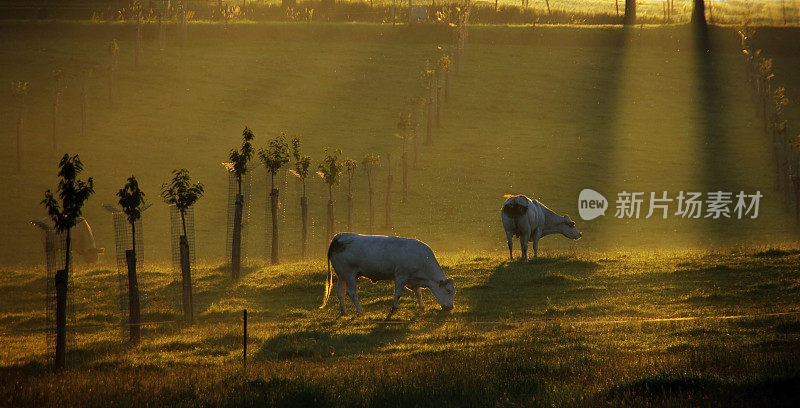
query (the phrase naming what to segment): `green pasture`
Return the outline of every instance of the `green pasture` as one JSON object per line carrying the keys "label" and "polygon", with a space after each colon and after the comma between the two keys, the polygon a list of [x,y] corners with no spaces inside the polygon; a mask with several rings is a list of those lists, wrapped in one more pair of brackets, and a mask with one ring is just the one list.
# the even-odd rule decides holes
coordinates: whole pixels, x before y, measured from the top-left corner
{"label": "green pasture", "polygon": [[[165,261],[169,256],[169,213],[157,194],[173,168],[185,167],[206,186],[206,196],[197,203],[197,241],[199,258],[216,262],[224,257],[228,176],[220,164],[239,143],[244,125],[254,130],[258,147],[281,132],[303,137],[305,151],[318,161],[324,147],[341,148],[346,156],[358,159],[371,152],[392,156],[391,169],[394,179],[391,229],[383,228],[387,162],[376,177],[376,232],[417,237],[438,251],[493,250],[506,246],[498,215],[504,193],[524,193],[576,219],[585,237],[576,243],[562,238],[546,238],[543,247],[573,251],[708,247],[789,242],[797,236],[793,221],[776,189],[768,139],[748,89],[734,29],[711,28],[710,53],[682,26],[653,28],[473,27],[458,76],[451,76],[451,96],[441,109],[441,128],[434,129],[432,146],[419,146],[419,167],[409,171],[409,201],[401,204],[400,140],[395,137],[398,113],[415,111],[407,99],[424,93],[420,75],[426,61],[438,58],[437,46],[451,43],[447,27],[397,27],[363,24],[287,24],[191,25],[186,43],[169,30],[166,50],[158,51],[155,31],[145,31],[142,66],[133,67],[133,27],[125,24],[4,24],[0,41],[0,82],[29,81],[22,148],[23,173],[16,174],[15,110],[9,92],[0,94],[0,136],[5,147],[0,153],[4,245],[0,247],[2,264],[39,264],[43,256],[39,233],[26,220],[46,218],[40,202],[46,189],[55,187],[57,158],[65,152],[80,154],[97,190],[84,209],[99,246],[113,250],[112,218],[100,205],[115,202],[115,193],[129,176],[135,173],[153,207],[144,214],[145,258]],[[724,220],[668,218],[614,219],[616,193],[624,191],[677,195],[678,191],[762,191],[759,218]],[[764,29],[765,35],[756,39],[775,60],[776,84],[786,84],[790,101],[796,87],[796,29]],[[299,253],[299,183],[287,172],[280,173],[282,259],[295,259]],[[265,253],[266,174],[258,161],[252,163],[253,195],[248,240],[249,254],[257,259]],[[322,255],[326,244],[324,229],[326,189],[317,177],[309,181],[312,254]],[[606,216],[589,222],[577,220],[577,195],[583,187],[598,190],[612,202]],[[52,69],[64,69],[65,86],[59,120],[61,137],[57,151],[52,148]],[[120,45],[117,103],[113,109],[108,102],[108,42],[115,37]],[[366,180],[362,172],[354,179],[355,232],[367,231]],[[90,68],[87,136],[80,136],[79,105],[81,72]],[[337,230],[345,229],[345,183],[335,190]],[[794,101],[787,109],[790,127],[800,119]],[[646,200],[640,218],[648,213]]]}
{"label": "green pasture", "polygon": [[[335,304],[319,311],[326,267],[318,262],[249,268],[239,282],[231,282],[227,269],[204,264],[195,269],[197,323],[192,327],[175,324],[145,326],[140,345],[127,346],[116,300],[116,272],[99,268],[76,274],[72,288],[76,327],[70,337],[67,372],[52,375],[43,332],[34,331],[45,324],[42,270],[0,269],[0,334],[0,406],[480,406],[685,406],[791,406],[797,402],[800,325],[796,300],[800,292],[796,248],[753,248],[739,250],[596,254],[576,256],[568,252],[547,251],[546,256],[527,263],[509,262],[496,253],[457,253],[439,256],[445,271],[456,283],[455,308],[450,314],[439,309],[430,293],[425,291],[426,310],[419,310],[409,291],[393,321],[382,321],[391,306],[392,283],[360,281],[359,294],[366,314],[340,316]],[[149,267],[140,273],[144,321],[180,320],[178,279],[167,267]],[[248,373],[242,373],[242,308],[249,309]]]}
{"label": "green pasture", "polygon": [[[419,167],[409,172],[409,202],[400,203],[400,140],[395,137],[398,113],[414,111],[407,99],[424,93],[420,73],[454,38],[446,27],[359,24],[191,23],[185,41],[170,27],[166,50],[159,51],[153,26],[146,28],[141,67],[133,67],[133,26],[122,23],[0,23],[0,84],[20,80],[31,82],[26,106],[22,173],[16,173],[15,111],[10,92],[0,93],[0,190],[3,194],[0,260],[0,406],[716,406],[797,406],[800,327],[797,227],[776,186],[770,142],[749,92],[735,28],[712,26],[704,43],[686,27],[473,27],[431,146],[419,146]],[[410,291],[392,321],[382,321],[391,306],[391,283],[359,283],[365,315],[339,317],[335,304],[319,311],[325,276],[325,187],[318,179],[310,180],[311,257],[299,262],[299,185],[286,171],[279,174],[281,266],[264,264],[266,176],[262,164],[254,162],[247,266],[240,281],[232,281],[224,259],[228,176],[220,164],[239,143],[244,125],[254,130],[258,148],[281,132],[303,137],[305,151],[318,161],[325,146],[357,159],[372,152],[392,156],[392,226],[383,227],[386,162],[376,177],[377,233],[415,237],[429,244],[456,285],[455,311],[443,313],[428,292],[426,310],[416,310]],[[66,373],[52,374],[44,329],[46,277],[40,233],[25,223],[47,216],[39,203],[47,188],[55,188],[57,159],[65,152],[79,153],[97,189],[84,210],[99,245],[108,252],[97,266],[76,261],[70,295],[72,315]],[[122,326],[111,216],[102,208],[133,173],[153,206],[144,213],[145,261],[140,270],[143,321],[163,323],[145,326],[141,344],[129,346]],[[172,170],[184,166],[207,188],[196,208],[198,266],[194,267],[196,325],[180,325],[179,275],[169,267],[169,213],[157,194]],[[647,200],[638,219],[615,219],[614,200],[620,191],[662,192],[697,191],[762,192],[758,219],[684,219],[673,214],[647,219]],[[540,244],[540,260],[508,262],[498,213],[506,193],[524,193],[574,218],[584,238],[547,237]],[[759,27],[754,43],[775,61],[775,84],[788,87],[790,132],[800,120],[797,104],[798,30]],[[584,188],[596,189],[612,202],[605,217],[583,222],[577,215],[577,195]],[[59,146],[52,149],[52,70],[59,68],[65,75]],[[367,230],[367,183],[362,173],[354,179],[356,233]],[[108,101],[108,42],[119,41],[118,98],[113,108]],[[80,77],[90,68],[88,133],[80,136]],[[241,309],[250,313],[248,371],[242,372]],[[345,184],[335,189],[337,230],[345,230]]]}

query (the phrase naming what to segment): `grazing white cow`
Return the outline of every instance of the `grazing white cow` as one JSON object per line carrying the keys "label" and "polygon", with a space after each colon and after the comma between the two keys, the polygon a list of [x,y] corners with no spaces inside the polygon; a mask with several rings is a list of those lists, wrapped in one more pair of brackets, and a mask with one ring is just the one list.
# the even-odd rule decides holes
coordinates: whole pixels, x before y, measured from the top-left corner
{"label": "grazing white cow", "polygon": [[[77,252],[86,263],[94,264],[98,259],[98,256],[104,253],[104,248],[97,248],[91,228],[85,218],[80,218],[76,225],[72,228],[70,233],[71,241],[71,250]],[[43,240],[46,240],[48,234],[57,234],[59,239],[55,240],[58,250],[65,250],[65,240],[66,234],[58,234],[50,221],[45,221],[31,220],[31,224],[40,228],[43,232]]]}
{"label": "grazing white cow", "polygon": [[574,222],[567,216],[560,216],[536,200],[532,200],[523,195],[508,195],[503,205],[501,212],[502,223],[507,237],[510,259],[513,260],[512,245],[512,236],[519,236],[523,260],[527,258],[527,247],[529,241],[533,241],[534,257],[538,257],[538,242],[540,238],[552,234],[559,233],[570,239],[579,239],[582,235],[575,226]]}
{"label": "grazing white cow", "polygon": [[429,288],[444,311],[453,309],[454,281],[446,277],[429,246],[415,239],[381,236],[363,235],[352,233],[340,233],[333,238],[328,250],[328,272],[323,303],[320,309],[324,308],[327,303],[333,284],[332,266],[337,276],[337,294],[341,313],[346,314],[344,299],[345,291],[350,298],[359,314],[364,313],[358,299],[356,283],[358,277],[365,277],[374,282],[385,280],[393,280],[395,285],[393,306],[387,318],[396,311],[399,299],[405,287],[415,292],[420,307],[424,308],[421,293],[421,288]]}

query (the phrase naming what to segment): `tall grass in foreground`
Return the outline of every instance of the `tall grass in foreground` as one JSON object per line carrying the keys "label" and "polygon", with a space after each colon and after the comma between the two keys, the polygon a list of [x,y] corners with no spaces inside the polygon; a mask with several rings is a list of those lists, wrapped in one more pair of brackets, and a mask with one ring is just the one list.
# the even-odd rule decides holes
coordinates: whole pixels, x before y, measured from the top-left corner
{"label": "tall grass in foreground", "polygon": [[[29,331],[40,324],[31,313],[38,301],[32,294],[41,283],[34,271],[1,271],[0,289],[9,294],[0,301],[0,406],[103,406],[123,404],[161,406],[553,406],[792,406],[798,404],[796,389],[800,384],[800,314],[795,301],[800,294],[799,251],[793,248],[743,248],[713,252],[586,254],[579,257],[551,252],[532,262],[505,262],[500,254],[458,253],[438,256],[446,273],[457,281],[456,308],[451,314],[431,308],[419,312],[409,300],[402,302],[394,323],[379,323],[392,298],[391,284],[359,284],[366,315],[337,320],[335,310],[316,310],[323,287],[325,266],[322,262],[270,265],[246,271],[239,282],[231,284],[225,266],[199,265],[196,271],[198,314],[195,326],[144,326],[140,344],[131,350],[119,337],[114,295],[103,296],[103,288],[116,283],[114,271],[89,271],[75,277],[77,325],[106,326],[81,330],[67,356],[71,367],[58,377],[48,372],[37,349],[39,333]],[[172,273],[157,269],[143,272],[143,296],[151,299],[143,311],[143,320],[171,319],[179,314],[168,298],[179,284]],[[248,308],[250,342],[247,374],[242,372],[241,308]],[[698,320],[656,320],[687,316],[712,317]],[[786,315],[764,315],[773,312],[791,313]],[[715,318],[740,314],[740,318]]]}

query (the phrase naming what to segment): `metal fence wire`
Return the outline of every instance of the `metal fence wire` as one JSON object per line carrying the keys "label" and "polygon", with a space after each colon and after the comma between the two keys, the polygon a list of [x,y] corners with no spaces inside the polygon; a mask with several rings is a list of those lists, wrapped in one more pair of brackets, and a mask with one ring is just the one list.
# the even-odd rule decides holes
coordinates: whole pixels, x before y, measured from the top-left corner
{"label": "metal fence wire", "polygon": [[[102,206],[112,214],[113,221],[115,244],[115,257],[117,269],[118,287],[118,304],[121,318],[119,322],[123,325],[128,324],[128,277],[127,264],[125,252],[132,249],[131,236],[131,228],[127,217],[120,208],[107,204]],[[136,261],[137,269],[141,270],[144,260],[143,229],[141,217],[135,222],[136,230]],[[143,211],[150,207],[147,205]]]}
{"label": "metal fence wire", "polygon": [[[59,233],[47,223],[40,221],[31,221],[31,224],[39,228],[41,232],[45,256],[46,276],[45,283],[46,289],[45,293],[46,337],[47,352],[50,357],[55,356],[56,338],[56,297],[55,276],[57,271],[65,266],[66,258],[66,235]],[[73,344],[76,323],[74,302],[67,300],[67,344]],[[68,296],[74,292],[74,264],[71,258],[68,279]]]}

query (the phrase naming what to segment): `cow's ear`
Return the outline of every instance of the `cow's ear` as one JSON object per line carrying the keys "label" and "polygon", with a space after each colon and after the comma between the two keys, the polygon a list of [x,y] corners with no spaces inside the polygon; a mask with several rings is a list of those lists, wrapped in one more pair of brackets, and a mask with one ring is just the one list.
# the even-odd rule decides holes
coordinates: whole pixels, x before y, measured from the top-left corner
{"label": "cow's ear", "polygon": [[440,287],[444,287],[446,284],[446,280],[441,280],[438,282],[438,286]]}

